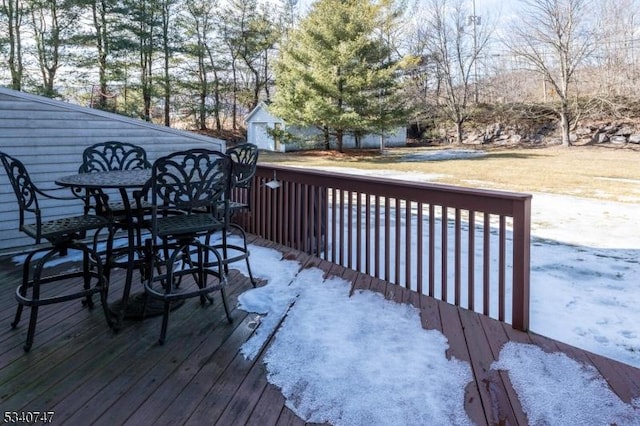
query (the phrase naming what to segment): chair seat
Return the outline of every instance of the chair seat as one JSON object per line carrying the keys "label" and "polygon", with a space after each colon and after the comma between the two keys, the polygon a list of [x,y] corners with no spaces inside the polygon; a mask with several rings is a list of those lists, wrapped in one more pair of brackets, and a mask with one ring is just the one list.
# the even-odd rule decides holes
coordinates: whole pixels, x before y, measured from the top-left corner
{"label": "chair seat", "polygon": [[[41,223],[41,237],[48,240],[59,239],[66,236],[71,237],[87,231],[104,227],[109,225],[109,221],[104,217],[93,215],[83,215],[79,216],[68,217],[47,221]],[[38,231],[37,224],[25,224],[22,229],[26,234],[37,239]]]}
{"label": "chair seat", "polygon": [[[124,204],[121,200],[117,202],[110,202],[108,205],[110,210],[114,216],[124,216],[127,212]],[[131,200],[131,209],[134,210],[141,209],[144,211],[150,211],[153,206],[153,204],[147,201],[141,200],[139,206],[137,200]]]}
{"label": "chair seat", "polygon": [[223,225],[221,221],[206,213],[199,213],[197,214],[185,214],[158,218],[156,222],[158,236],[163,237],[185,235],[190,235],[209,232],[222,229]]}
{"label": "chair seat", "polygon": [[231,200],[230,202],[229,200],[229,209],[231,212],[244,209],[249,209],[249,205],[247,203],[243,203]]}
{"label": "chair seat", "polygon": [[[228,203],[229,204],[228,208],[230,213],[232,213],[236,211],[245,209],[249,209],[249,204],[231,200],[229,200]],[[222,201],[218,202],[217,207],[218,211],[224,211],[224,207],[225,201]],[[202,211],[206,211],[206,209],[202,209]]]}

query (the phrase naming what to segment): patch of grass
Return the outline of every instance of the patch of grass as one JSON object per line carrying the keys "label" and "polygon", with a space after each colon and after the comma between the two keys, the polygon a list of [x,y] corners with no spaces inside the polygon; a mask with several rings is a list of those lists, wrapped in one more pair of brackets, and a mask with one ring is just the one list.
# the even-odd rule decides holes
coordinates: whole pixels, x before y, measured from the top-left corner
{"label": "patch of grass", "polygon": [[494,149],[486,151],[486,155],[480,157],[433,161],[402,161],[405,156],[435,152],[443,148],[391,148],[382,155],[377,151],[350,151],[343,153],[318,151],[312,152],[286,153],[261,152],[259,161],[310,167],[340,167],[370,170],[382,169],[433,174],[437,175],[436,182],[469,187],[498,189],[529,193],[542,192],[640,204],[640,150],[618,147],[584,146],[567,148],[553,147],[530,149]]}

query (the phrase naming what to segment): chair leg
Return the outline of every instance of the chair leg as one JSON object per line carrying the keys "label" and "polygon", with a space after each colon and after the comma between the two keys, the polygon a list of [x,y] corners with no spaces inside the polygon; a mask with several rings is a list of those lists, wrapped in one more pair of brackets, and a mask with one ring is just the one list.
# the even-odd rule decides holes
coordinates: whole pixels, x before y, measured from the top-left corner
{"label": "chair leg", "polygon": [[[95,245],[93,249],[86,248],[88,254],[87,255],[95,259],[95,263],[97,279],[96,285],[99,290],[99,294],[100,300],[107,323],[110,328],[115,329],[116,327],[116,323],[113,314],[109,308],[108,304],[109,284],[109,280],[105,273],[105,267],[102,262]],[[92,308],[93,303],[88,307]]]}
{"label": "chair leg", "polygon": [[25,344],[23,348],[25,352],[29,352],[32,346],[34,339],[37,320],[38,314],[38,305],[33,305],[35,306],[31,306],[30,320],[28,328],[27,339]]}
{"label": "chair leg", "polygon": [[[91,288],[91,271],[92,267],[91,260],[91,252],[88,247],[78,246],[74,247],[82,251],[83,255],[83,272],[84,284],[83,288],[88,293],[83,301],[83,306],[87,306],[89,309],[93,309],[94,305],[93,299],[91,293],[89,292]],[[100,260],[96,259],[96,266],[99,274],[101,269],[97,266],[99,261]]]}
{"label": "chair leg", "polygon": [[11,323],[11,327],[14,329],[16,328],[21,318],[22,313],[24,305],[23,305],[19,303],[17,307],[16,313],[14,317],[14,321]]}
{"label": "chair leg", "polygon": [[229,267],[228,269],[228,264],[225,259],[228,259],[227,238],[227,233],[229,229],[230,228],[226,227],[222,230],[222,239],[223,259],[225,260],[224,265],[224,273],[228,275]]}
{"label": "chair leg", "polygon": [[257,285],[257,283],[252,274],[249,260],[249,256],[248,255],[245,259],[250,280],[254,289]]}
{"label": "chair leg", "polygon": [[[53,252],[50,251],[38,261],[34,270],[33,276],[33,280],[31,284],[32,290],[32,296],[31,300],[36,301],[40,300],[40,281],[45,262],[52,256]],[[29,352],[32,346],[34,339],[36,326],[37,322],[39,305],[36,303],[29,306],[31,310],[26,342],[23,348],[25,352]],[[26,288],[25,293],[26,295]]]}
{"label": "chair leg", "polygon": [[225,290],[224,288],[221,288],[220,293],[221,291],[221,296],[226,315],[229,324],[230,324],[234,321],[233,320],[230,314]]}
{"label": "chair leg", "polygon": [[[23,274],[22,281],[21,285],[17,289],[18,294],[24,298],[26,298],[28,287],[28,283],[30,282],[30,278],[31,260],[35,253],[36,252],[31,252],[26,258],[23,264]],[[15,329],[20,321],[24,305],[18,301],[18,304],[14,320],[11,324],[11,327]]]}
{"label": "chair leg", "polygon": [[250,280],[254,289],[257,285],[257,283],[253,276],[249,260],[249,252],[246,237],[246,233],[242,227],[238,225],[232,226],[238,230],[242,239],[243,244],[243,248],[245,255],[245,259]]}
{"label": "chair leg", "polygon": [[163,319],[162,321],[161,332],[160,336],[159,341],[158,340],[159,345],[163,345],[165,341],[168,325],[168,320],[170,308],[170,302],[165,300],[164,305]]}
{"label": "chair leg", "polygon": [[[28,273],[26,277],[27,281],[23,281],[21,295],[26,296],[27,292],[27,288],[30,284],[32,291],[31,301],[36,301],[40,300],[40,282],[44,265],[54,253],[54,251],[49,251],[37,262],[33,272],[33,277],[30,283],[28,279]],[[23,348],[25,352],[29,352],[32,346],[34,339],[38,315],[39,304],[37,302],[29,306],[31,310],[26,342]],[[25,261],[25,264],[30,263],[31,258],[37,251],[31,253]],[[20,301],[19,307],[23,305]],[[25,268],[28,272],[29,267]]]}
{"label": "chair leg", "polygon": [[[26,299],[30,280],[31,260],[35,252],[28,254],[23,265],[23,276],[22,283],[17,290],[18,294],[24,299]],[[35,306],[31,306],[31,319],[30,321],[27,342],[24,347],[25,351],[28,352],[33,341],[33,336],[35,332],[35,322],[33,322],[34,312],[38,308]],[[18,300],[18,304],[13,323],[12,321],[11,326],[14,330],[18,325],[21,319],[22,313],[24,308],[24,304]],[[35,314],[37,320],[37,311]]]}

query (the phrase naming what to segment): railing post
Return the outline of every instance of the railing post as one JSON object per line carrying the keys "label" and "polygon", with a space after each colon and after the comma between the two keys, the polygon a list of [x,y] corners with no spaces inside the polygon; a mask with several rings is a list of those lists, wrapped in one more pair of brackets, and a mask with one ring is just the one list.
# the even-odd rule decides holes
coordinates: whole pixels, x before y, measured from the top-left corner
{"label": "railing post", "polygon": [[528,198],[514,202],[513,223],[513,289],[512,312],[512,326],[518,330],[527,331],[529,328],[530,314],[530,236],[531,214],[531,198]]}

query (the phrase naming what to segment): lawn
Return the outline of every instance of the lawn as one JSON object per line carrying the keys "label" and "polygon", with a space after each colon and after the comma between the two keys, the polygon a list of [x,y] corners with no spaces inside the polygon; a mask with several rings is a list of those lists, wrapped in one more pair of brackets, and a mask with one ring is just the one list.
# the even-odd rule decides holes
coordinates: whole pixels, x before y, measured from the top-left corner
{"label": "lawn", "polygon": [[547,193],[569,195],[612,201],[640,203],[640,147],[584,146],[567,148],[557,147],[477,150],[473,152],[467,149],[457,159],[435,160],[447,148],[389,148],[381,155],[378,150],[350,151],[341,154],[334,151],[321,151],[290,153],[261,152],[259,161],[306,167],[310,167],[353,168],[367,170],[390,170],[423,173],[433,176],[431,181],[468,187],[489,188],[531,193]]}

